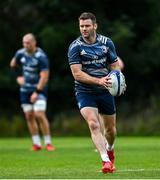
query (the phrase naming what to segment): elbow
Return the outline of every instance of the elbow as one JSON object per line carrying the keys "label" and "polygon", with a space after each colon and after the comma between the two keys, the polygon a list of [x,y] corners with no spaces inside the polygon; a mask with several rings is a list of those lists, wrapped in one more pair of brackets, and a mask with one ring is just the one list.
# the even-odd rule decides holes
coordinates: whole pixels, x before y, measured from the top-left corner
{"label": "elbow", "polygon": [[15,68],[16,66],[16,65],[15,61],[11,61],[10,64],[10,68]]}
{"label": "elbow", "polygon": [[124,68],[124,64],[122,60],[120,59],[118,59],[118,61],[112,64],[110,65],[112,66],[110,66],[112,70],[123,70]]}
{"label": "elbow", "polygon": [[10,66],[10,68],[14,68],[15,67],[11,61]]}

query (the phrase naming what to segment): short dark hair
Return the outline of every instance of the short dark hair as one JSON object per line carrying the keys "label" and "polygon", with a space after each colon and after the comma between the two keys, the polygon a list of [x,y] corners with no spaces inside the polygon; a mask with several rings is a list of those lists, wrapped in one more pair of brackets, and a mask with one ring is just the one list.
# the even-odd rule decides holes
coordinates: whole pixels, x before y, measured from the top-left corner
{"label": "short dark hair", "polygon": [[94,14],[90,12],[84,12],[79,16],[79,20],[82,20],[91,19],[93,23],[96,23],[96,18]]}

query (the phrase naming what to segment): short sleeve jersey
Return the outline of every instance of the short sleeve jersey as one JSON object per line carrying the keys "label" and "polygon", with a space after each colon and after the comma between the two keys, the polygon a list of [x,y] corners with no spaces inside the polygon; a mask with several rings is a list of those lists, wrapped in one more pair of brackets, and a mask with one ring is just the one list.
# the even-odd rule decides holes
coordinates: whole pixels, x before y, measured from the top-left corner
{"label": "short sleeve jersey", "polygon": [[16,59],[16,63],[20,66],[22,67],[22,72],[25,80],[25,84],[22,86],[20,90],[23,91],[31,92],[35,90],[36,87],[40,77],[40,72],[43,71],[48,71],[49,69],[49,63],[48,58],[44,51],[40,48],[37,48],[36,52],[34,54],[30,55],[28,54],[24,48],[18,50],[15,54],[14,58]]}
{"label": "short sleeve jersey", "polygon": [[[82,71],[94,77],[96,77],[100,78],[106,76],[109,72],[108,65],[113,63],[117,61],[117,55],[115,49],[115,47],[111,39],[102,35],[98,34],[97,33],[96,42],[93,44],[89,44],[85,43],[82,37],[83,36],[78,37],[75,41],[73,41],[69,47],[68,52],[68,60],[70,65],[77,64],[81,64],[82,66]],[[75,90],[81,92],[95,92],[104,91],[104,88],[101,87],[97,85],[91,85],[75,81]]]}

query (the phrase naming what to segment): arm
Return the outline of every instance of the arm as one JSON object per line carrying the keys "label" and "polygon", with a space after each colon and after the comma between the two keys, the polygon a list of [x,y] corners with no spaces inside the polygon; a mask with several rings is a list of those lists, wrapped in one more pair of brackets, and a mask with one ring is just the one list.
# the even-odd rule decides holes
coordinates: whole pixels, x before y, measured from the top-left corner
{"label": "arm", "polygon": [[33,92],[30,98],[31,102],[33,103],[37,100],[38,96],[38,95],[43,89],[47,83],[49,78],[49,71],[41,71],[40,73],[40,77],[39,81],[37,85],[36,91]]}
{"label": "arm", "polygon": [[124,68],[124,64],[121,58],[117,56],[116,50],[114,44],[110,38],[108,41],[108,45],[109,49],[108,52],[107,56],[108,54],[108,58],[109,62],[108,60],[109,66],[109,68],[112,70],[122,70]]}
{"label": "arm", "polygon": [[37,100],[39,93],[41,93],[43,90],[48,81],[49,77],[49,61],[47,56],[42,50],[41,55],[39,58],[39,62],[38,66],[40,74],[39,72],[39,81],[38,81],[36,89],[32,94],[30,98],[31,102],[33,103]]}
{"label": "arm", "polygon": [[17,67],[16,59],[14,58],[13,57],[10,63],[10,67],[13,68]]}
{"label": "arm", "polygon": [[16,64],[16,59],[14,58],[13,57],[10,63],[10,66],[14,73],[15,74],[17,83],[21,86],[24,85],[24,77],[21,75],[19,67],[17,63]]}
{"label": "arm", "polygon": [[114,63],[110,64],[110,69],[113,70],[123,70],[124,68],[124,64],[121,58],[119,57],[117,57],[118,60]]}
{"label": "arm", "polygon": [[39,81],[37,85],[37,90],[41,90],[39,91],[43,90],[43,89],[47,83],[49,78],[49,71],[43,71],[41,72],[40,73],[40,77]]}
{"label": "arm", "polygon": [[111,85],[110,81],[107,81],[111,79],[110,78],[106,76],[102,78],[99,78],[93,77],[89,75],[81,70],[82,66],[81,64],[74,64],[70,66],[71,68],[71,69],[74,79],[83,83],[89,84],[93,84],[103,86],[106,88],[110,87]]}

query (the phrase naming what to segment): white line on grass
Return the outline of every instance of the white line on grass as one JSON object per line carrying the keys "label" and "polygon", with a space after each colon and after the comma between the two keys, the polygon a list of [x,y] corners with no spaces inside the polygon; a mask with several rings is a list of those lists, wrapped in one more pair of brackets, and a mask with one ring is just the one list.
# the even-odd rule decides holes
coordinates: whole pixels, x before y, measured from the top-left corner
{"label": "white line on grass", "polygon": [[[119,173],[123,172],[121,173],[126,172],[137,172],[150,171],[157,171],[155,172],[160,171],[160,169],[119,169],[114,172],[115,173]],[[97,172],[103,172],[101,170]]]}
{"label": "white line on grass", "polygon": [[120,170],[116,170],[116,172],[135,172],[148,171],[160,171],[160,169],[118,169]]}

